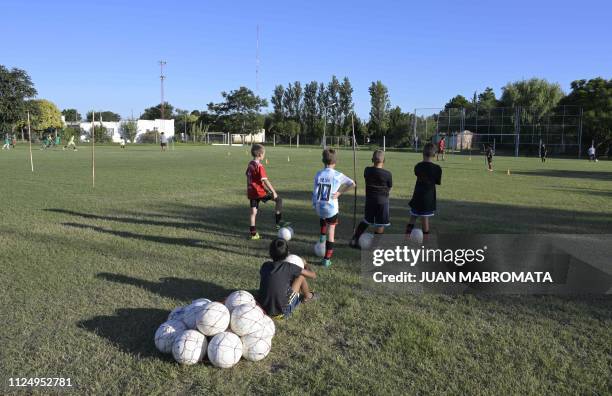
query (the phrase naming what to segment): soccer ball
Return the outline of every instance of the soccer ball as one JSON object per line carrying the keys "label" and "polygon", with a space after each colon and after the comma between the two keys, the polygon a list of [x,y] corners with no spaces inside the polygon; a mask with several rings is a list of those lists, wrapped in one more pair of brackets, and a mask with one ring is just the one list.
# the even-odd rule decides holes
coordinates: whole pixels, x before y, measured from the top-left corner
{"label": "soccer ball", "polygon": [[254,306],[256,305],[255,299],[252,294],[248,292],[243,290],[238,290],[240,291],[235,291],[230,294],[225,301],[225,305],[228,309],[231,314],[234,308],[240,305],[247,304]]}
{"label": "soccer ball", "polygon": [[196,329],[196,321],[201,312],[204,310],[209,303],[198,303],[196,304],[192,304],[188,306],[185,313],[182,318],[183,321],[186,325],[188,329]]}
{"label": "soccer ball", "polygon": [[211,302],[205,306],[203,310],[201,310],[196,318],[195,323],[196,328],[205,335],[209,336],[213,336],[227,329],[230,321],[230,313],[226,306],[217,302]]}
{"label": "soccer ball", "polygon": [[265,315],[261,308],[245,304],[237,307],[232,311],[230,325],[233,332],[240,336],[252,333],[260,329],[262,325],[261,321]]}
{"label": "soccer ball", "polygon": [[168,317],[168,320],[182,320],[182,319],[187,311],[188,306],[180,306],[178,307],[177,307],[171,311]]}
{"label": "soccer ball", "polygon": [[258,325],[259,329],[252,333],[247,336],[256,336],[262,338],[272,338],[275,334],[275,325],[273,320],[269,316],[265,315]]}
{"label": "soccer ball", "polygon": [[177,336],[179,335],[187,329],[184,323],[180,320],[167,320],[169,321],[162,323],[155,333],[154,339],[155,345],[158,350],[163,353],[171,353],[173,344]]}
{"label": "soccer ball", "polygon": [[316,256],[320,257],[324,257],[326,250],[326,243],[324,242],[317,242],[314,246],[314,252]]}
{"label": "soccer ball", "polygon": [[417,228],[413,228],[410,235],[410,240],[418,244],[421,244],[423,241],[423,233],[421,229]]}
{"label": "soccer ball", "polygon": [[242,356],[247,360],[252,361],[258,361],[264,359],[269,353],[271,349],[272,339],[271,337],[267,338],[264,338],[252,335],[249,335],[241,337],[243,348],[243,352]]}
{"label": "soccer ball", "polygon": [[243,349],[242,341],[237,335],[230,332],[223,332],[214,336],[210,341],[208,345],[208,355],[209,359],[214,366],[222,368],[229,368],[235,365],[240,359],[242,355]]}
{"label": "soccer ball", "polygon": [[193,306],[202,306],[207,304],[211,302],[212,301],[206,298],[198,298],[200,299],[193,300],[191,304]]}
{"label": "soccer ball", "polygon": [[203,359],[206,354],[207,346],[207,341],[205,336],[201,333],[195,330],[186,330],[177,337],[172,347],[172,354],[174,358],[178,363],[186,365],[192,365],[197,363]]}
{"label": "soccer ball", "polygon": [[299,267],[303,269],[304,267],[304,261],[298,256],[293,254],[289,254],[285,260],[285,261],[298,266]]}
{"label": "soccer ball", "polygon": [[358,242],[361,249],[367,250],[371,248],[373,240],[373,234],[369,233],[363,233],[359,238]]}
{"label": "soccer ball", "polygon": [[278,234],[278,238],[284,239],[284,240],[288,241],[292,239],[294,232],[292,228],[293,227],[283,227],[279,229]]}

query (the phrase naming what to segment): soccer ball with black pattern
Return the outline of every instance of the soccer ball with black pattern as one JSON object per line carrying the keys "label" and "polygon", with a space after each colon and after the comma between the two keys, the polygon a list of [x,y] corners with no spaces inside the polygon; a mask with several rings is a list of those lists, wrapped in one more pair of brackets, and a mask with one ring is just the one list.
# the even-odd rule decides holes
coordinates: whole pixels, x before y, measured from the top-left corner
{"label": "soccer ball with black pattern", "polygon": [[154,339],[156,348],[163,353],[169,353],[172,351],[172,347],[177,336],[179,335],[187,329],[184,323],[180,320],[170,320],[160,325],[160,326],[155,333]]}
{"label": "soccer ball with black pattern", "polygon": [[242,356],[243,346],[241,339],[236,334],[229,332],[223,332],[214,336],[210,341],[208,345],[208,358],[214,366],[221,368],[229,368],[235,365],[239,361]]}
{"label": "soccer ball with black pattern", "polygon": [[204,307],[198,314],[195,320],[195,327],[203,334],[207,336],[213,336],[226,330],[230,322],[230,313],[226,306],[218,302],[211,302]]}
{"label": "soccer ball with black pattern", "polygon": [[172,353],[175,360],[179,363],[185,365],[192,365],[198,363],[206,356],[207,346],[207,341],[205,336],[196,330],[186,330],[177,337],[172,347]]}
{"label": "soccer ball with black pattern", "polygon": [[262,321],[265,315],[261,308],[255,306],[245,305],[247,304],[236,307],[231,314],[231,320],[230,322],[232,331],[239,336],[243,336],[254,332],[260,329],[262,325]]}
{"label": "soccer ball with black pattern", "polygon": [[243,290],[240,290],[232,292],[225,301],[225,305],[231,313],[233,309],[240,305],[246,304],[254,306],[256,305],[256,301],[252,294],[247,291]]}

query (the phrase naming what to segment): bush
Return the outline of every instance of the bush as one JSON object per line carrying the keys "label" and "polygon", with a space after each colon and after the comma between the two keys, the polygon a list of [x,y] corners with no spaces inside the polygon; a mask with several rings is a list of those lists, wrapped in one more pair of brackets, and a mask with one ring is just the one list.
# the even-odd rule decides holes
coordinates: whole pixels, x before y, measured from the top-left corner
{"label": "bush", "polygon": [[138,141],[140,143],[156,143],[158,140],[158,132],[156,131],[151,131],[147,130],[147,131],[139,136]]}

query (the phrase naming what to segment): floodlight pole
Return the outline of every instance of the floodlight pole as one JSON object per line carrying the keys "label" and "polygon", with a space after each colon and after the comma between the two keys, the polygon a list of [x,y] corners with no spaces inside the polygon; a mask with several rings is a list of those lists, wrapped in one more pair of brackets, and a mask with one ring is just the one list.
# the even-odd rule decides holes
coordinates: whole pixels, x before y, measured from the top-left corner
{"label": "floodlight pole", "polygon": [[[167,62],[163,60],[159,60],[160,68],[160,75],[161,97],[161,103],[160,107],[161,113],[161,119],[163,120],[165,116],[164,95],[164,82],[165,76],[163,72],[163,68],[166,64]],[[157,136],[159,134],[159,130],[157,135],[156,136],[156,144],[157,142]],[[161,131],[164,132],[166,131]]]}
{"label": "floodlight pole", "polygon": [[337,103],[335,102],[327,106],[325,106],[324,114],[324,118],[323,137],[323,148],[325,149],[327,148],[326,143],[326,134],[327,114],[327,110],[330,108],[337,106]]}

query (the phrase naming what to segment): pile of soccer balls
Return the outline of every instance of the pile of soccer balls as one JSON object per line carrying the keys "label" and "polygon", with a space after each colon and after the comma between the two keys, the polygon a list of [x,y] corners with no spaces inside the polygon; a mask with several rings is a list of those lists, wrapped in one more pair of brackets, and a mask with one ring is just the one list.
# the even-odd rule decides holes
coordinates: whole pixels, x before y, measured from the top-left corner
{"label": "pile of soccer balls", "polygon": [[242,358],[251,361],[258,361],[265,358],[271,350],[272,340],[275,333],[274,321],[257,306],[254,298],[249,292],[241,290],[231,293],[223,303],[213,302],[205,298],[195,300],[189,305],[175,308],[169,315],[167,321],[160,325],[155,334],[154,340],[157,349],[163,353],[171,353],[178,363],[186,365],[192,365],[201,361],[207,356],[209,360],[214,366],[222,368],[229,368],[233,366]]}

